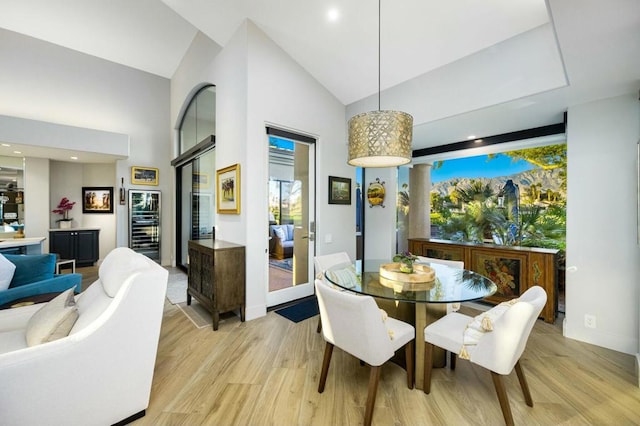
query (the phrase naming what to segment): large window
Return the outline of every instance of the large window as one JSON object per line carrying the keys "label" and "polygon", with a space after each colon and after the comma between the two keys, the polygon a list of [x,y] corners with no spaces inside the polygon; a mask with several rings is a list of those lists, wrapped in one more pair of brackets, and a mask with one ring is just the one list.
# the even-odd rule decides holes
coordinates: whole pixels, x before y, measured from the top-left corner
{"label": "large window", "polygon": [[216,95],[215,86],[206,86],[196,94],[187,108],[180,127],[180,143],[179,150],[180,154],[184,153],[212,135],[215,135],[216,129],[215,113],[216,111]]}
{"label": "large window", "polygon": [[456,241],[485,242],[503,245],[518,245],[561,249],[565,249],[566,165],[566,144],[558,144],[492,154],[435,162],[432,169],[431,210],[432,237]]}
{"label": "large window", "polygon": [[187,246],[189,239],[212,239],[215,222],[215,86],[206,86],[198,91],[191,101],[186,109],[179,130],[179,149],[180,155],[172,161],[172,165],[176,167],[176,243],[177,265],[185,269],[188,263]]}

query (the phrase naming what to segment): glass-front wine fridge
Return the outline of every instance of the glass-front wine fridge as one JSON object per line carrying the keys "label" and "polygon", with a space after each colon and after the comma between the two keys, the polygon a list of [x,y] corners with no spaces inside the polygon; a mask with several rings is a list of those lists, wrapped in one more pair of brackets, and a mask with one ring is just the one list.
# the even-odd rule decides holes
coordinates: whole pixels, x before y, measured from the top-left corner
{"label": "glass-front wine fridge", "polygon": [[160,223],[161,191],[129,190],[129,247],[133,250],[146,256],[159,263],[161,262],[160,249],[161,236],[160,233]]}

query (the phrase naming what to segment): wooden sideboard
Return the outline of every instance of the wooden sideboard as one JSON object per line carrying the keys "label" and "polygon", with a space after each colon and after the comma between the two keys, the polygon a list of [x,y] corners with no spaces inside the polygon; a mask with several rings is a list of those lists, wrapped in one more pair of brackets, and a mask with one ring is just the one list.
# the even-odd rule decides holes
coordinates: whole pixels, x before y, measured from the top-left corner
{"label": "wooden sideboard", "polygon": [[188,274],[187,304],[190,305],[192,296],[212,314],[213,330],[218,330],[219,314],[239,309],[241,321],[245,321],[245,246],[219,240],[189,240],[188,245],[189,263]]}
{"label": "wooden sideboard", "polygon": [[488,244],[461,243],[443,240],[420,238],[409,239],[409,251],[415,255],[443,259],[464,261],[465,268],[488,277],[498,285],[498,290],[493,296],[483,299],[491,303],[497,303],[517,297],[529,288],[536,285],[541,286],[547,294],[547,302],[541,314],[545,321],[554,324],[557,314],[558,254],[558,250],[512,246],[504,246]]}

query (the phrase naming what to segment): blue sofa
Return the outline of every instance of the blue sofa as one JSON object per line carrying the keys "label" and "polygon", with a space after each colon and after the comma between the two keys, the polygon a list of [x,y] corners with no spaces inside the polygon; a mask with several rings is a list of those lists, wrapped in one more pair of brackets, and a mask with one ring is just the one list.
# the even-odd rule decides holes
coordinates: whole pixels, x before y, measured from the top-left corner
{"label": "blue sofa", "polygon": [[291,224],[286,224],[284,225],[270,225],[270,255],[275,258],[281,260],[285,258],[289,258],[293,256],[294,234],[294,226]]}
{"label": "blue sofa", "polygon": [[81,292],[82,275],[77,273],[69,274],[55,275],[56,254],[20,255],[3,254],[3,256],[16,266],[12,280],[7,290],[0,291],[0,305],[4,305],[15,300],[47,293],[59,293],[75,286],[75,293]]}

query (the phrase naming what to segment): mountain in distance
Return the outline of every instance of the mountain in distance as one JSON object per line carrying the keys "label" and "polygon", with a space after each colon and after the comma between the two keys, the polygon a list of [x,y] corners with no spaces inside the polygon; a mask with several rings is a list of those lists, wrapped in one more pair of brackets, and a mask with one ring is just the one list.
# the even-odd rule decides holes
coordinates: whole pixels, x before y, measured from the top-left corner
{"label": "mountain in distance", "polygon": [[432,184],[431,192],[437,192],[443,197],[452,193],[455,189],[454,182],[457,182],[459,187],[468,187],[472,181],[480,181],[484,185],[489,184],[497,194],[505,184],[507,180],[511,179],[514,184],[518,185],[521,195],[534,183],[541,184],[540,190],[544,192],[550,189],[555,192],[559,192],[565,197],[565,190],[561,189],[561,180],[560,175],[561,169],[546,170],[539,168],[515,174],[493,178],[454,178],[436,183]]}

